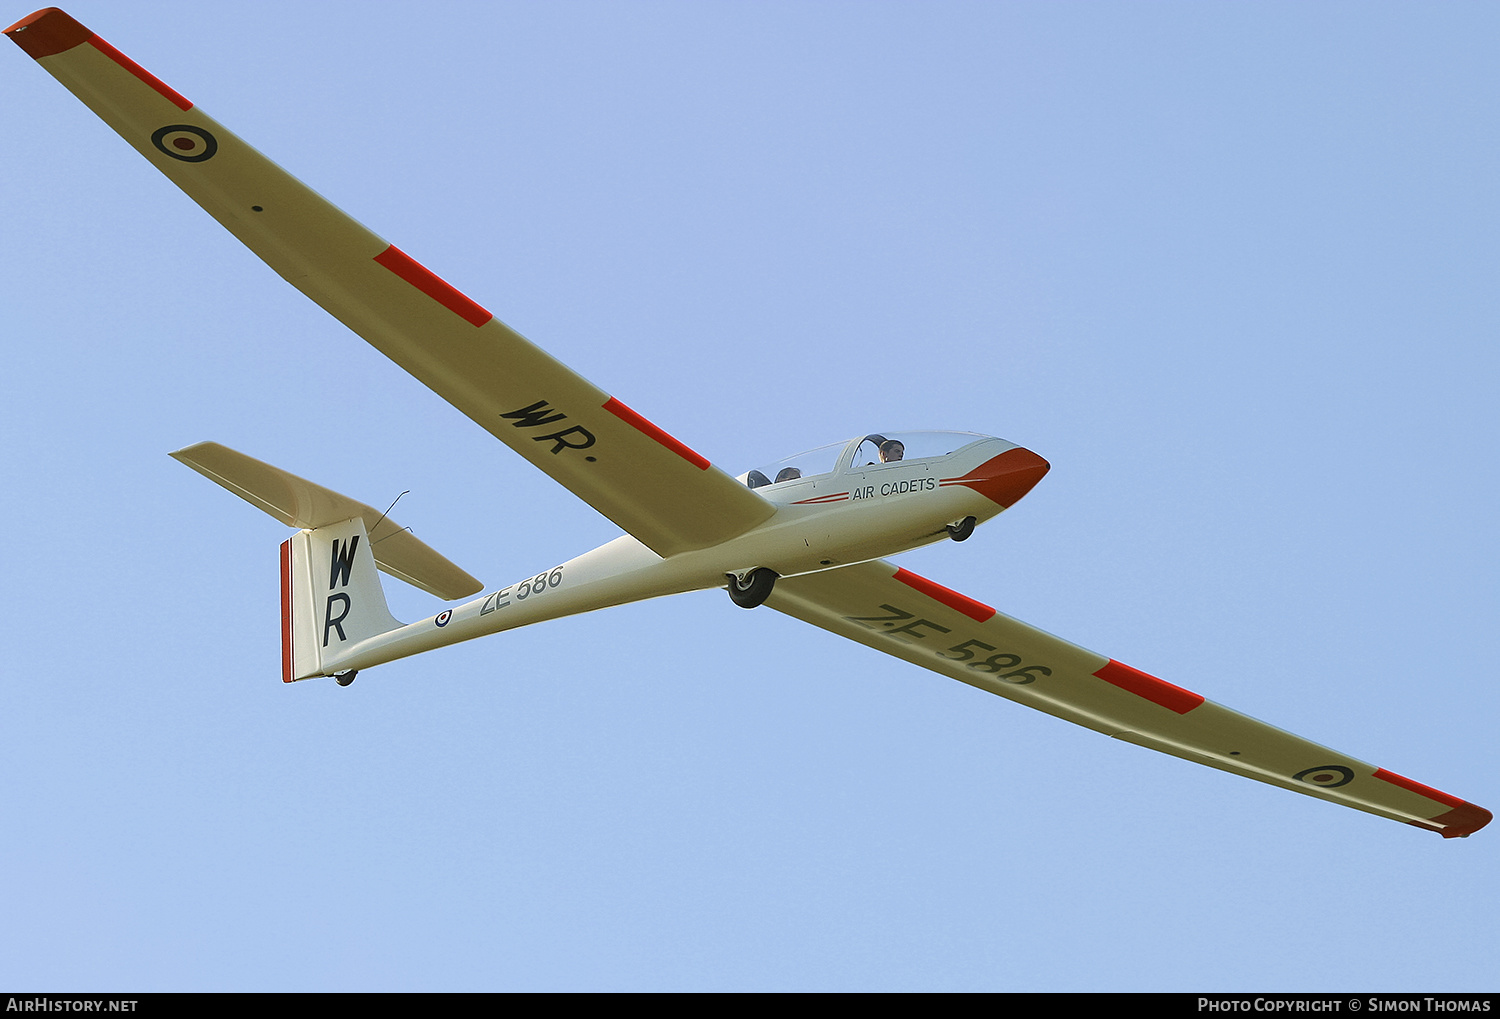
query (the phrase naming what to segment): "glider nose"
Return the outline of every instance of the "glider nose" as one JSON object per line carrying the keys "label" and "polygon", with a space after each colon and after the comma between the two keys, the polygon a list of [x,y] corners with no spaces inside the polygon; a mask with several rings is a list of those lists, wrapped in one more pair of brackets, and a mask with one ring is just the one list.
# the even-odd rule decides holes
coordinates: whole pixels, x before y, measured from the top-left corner
{"label": "glider nose", "polygon": [[989,482],[989,490],[983,491],[988,497],[1006,507],[1013,505],[1031,490],[1050,470],[1050,463],[1034,452],[1023,447],[1016,447],[989,462],[993,467]]}
{"label": "glider nose", "polygon": [[1031,490],[1051,468],[1047,460],[1026,448],[1016,446],[990,459],[961,478],[944,479],[943,486],[958,484],[969,487],[1004,508],[1012,506]]}

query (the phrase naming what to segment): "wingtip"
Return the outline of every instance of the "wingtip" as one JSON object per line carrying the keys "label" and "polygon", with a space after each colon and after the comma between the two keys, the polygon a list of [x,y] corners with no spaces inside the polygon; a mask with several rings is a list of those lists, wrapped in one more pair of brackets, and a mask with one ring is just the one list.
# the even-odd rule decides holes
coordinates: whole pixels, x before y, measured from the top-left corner
{"label": "wingtip", "polygon": [[219,444],[209,441],[200,441],[170,452],[167,455],[181,462],[187,462],[194,454],[206,449],[223,448]]}
{"label": "wingtip", "polygon": [[35,60],[66,51],[89,40],[94,34],[61,9],[50,7],[35,12],[3,30],[19,47]]}
{"label": "wingtip", "polygon": [[1460,805],[1442,814],[1426,820],[1414,820],[1407,822],[1413,826],[1438,833],[1444,838],[1465,838],[1484,827],[1492,820],[1493,816],[1489,810],[1459,800]]}
{"label": "wingtip", "polygon": [[1430,820],[1432,824],[1439,826],[1440,833],[1445,838],[1466,837],[1484,827],[1493,819],[1493,815],[1489,810],[1469,803],[1464,804]]}

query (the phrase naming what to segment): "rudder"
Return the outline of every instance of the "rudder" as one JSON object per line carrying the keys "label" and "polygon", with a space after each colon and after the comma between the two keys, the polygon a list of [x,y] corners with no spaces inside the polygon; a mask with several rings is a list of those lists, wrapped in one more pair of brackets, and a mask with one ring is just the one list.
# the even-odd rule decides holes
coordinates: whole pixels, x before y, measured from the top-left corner
{"label": "rudder", "polygon": [[282,611],[282,680],[287,683],[315,677],[335,675],[348,651],[361,641],[402,625],[389,612],[363,520],[358,517],[338,523],[300,531],[282,543],[280,554]]}

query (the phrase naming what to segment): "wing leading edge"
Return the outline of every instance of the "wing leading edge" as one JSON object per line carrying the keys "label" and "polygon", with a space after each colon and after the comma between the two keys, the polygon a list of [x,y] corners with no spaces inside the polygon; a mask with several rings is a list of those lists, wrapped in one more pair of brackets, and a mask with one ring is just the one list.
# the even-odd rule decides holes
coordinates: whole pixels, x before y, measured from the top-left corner
{"label": "wing leading edge", "polygon": [[1455,837],[1468,836],[1492,820],[1488,810],[1339,753],[1209,701],[1203,697],[1006,616],[988,606],[884,561],[780,580],[766,604],[779,611],[946,676],[1122,740],[1236,774]]}
{"label": "wing leading edge", "polygon": [[452,405],[663,557],[720,543],[769,518],[774,508],[654,424],[579,376],[500,322],[491,313],[394,246],[364,228],[61,10],[49,7],[6,29],[6,34],[271,268]]}

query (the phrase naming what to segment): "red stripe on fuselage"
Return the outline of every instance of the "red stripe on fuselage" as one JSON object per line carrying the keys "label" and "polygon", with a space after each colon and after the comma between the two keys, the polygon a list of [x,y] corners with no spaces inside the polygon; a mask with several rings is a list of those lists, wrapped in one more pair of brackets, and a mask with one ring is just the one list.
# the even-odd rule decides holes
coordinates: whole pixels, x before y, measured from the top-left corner
{"label": "red stripe on fuselage", "polygon": [[603,408],[700,469],[705,471],[711,466],[711,462],[612,396],[603,406]]}
{"label": "red stripe on fuselage", "polygon": [[491,313],[392,244],[373,260],[446,308],[476,327],[482,326],[494,317]]}

